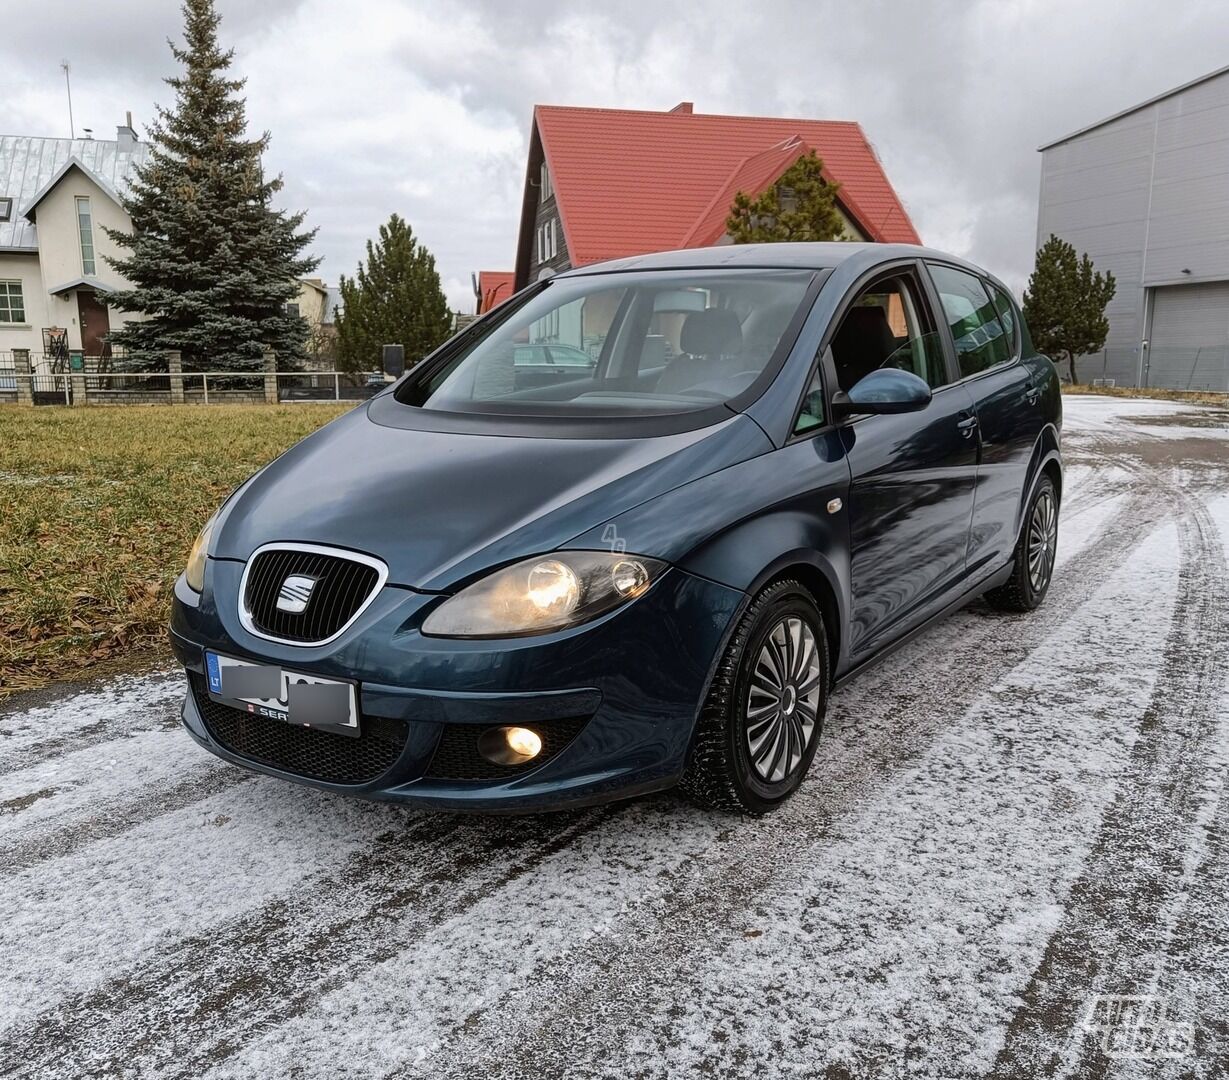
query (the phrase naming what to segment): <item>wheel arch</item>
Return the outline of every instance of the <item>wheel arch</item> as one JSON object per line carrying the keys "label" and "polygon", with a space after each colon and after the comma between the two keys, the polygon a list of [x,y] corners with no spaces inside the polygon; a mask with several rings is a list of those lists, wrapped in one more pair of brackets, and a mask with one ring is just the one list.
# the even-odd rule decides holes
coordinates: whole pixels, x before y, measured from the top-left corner
{"label": "wheel arch", "polygon": [[1063,468],[1058,431],[1054,425],[1047,423],[1037,437],[1016,514],[1015,533],[1017,539],[1023,524],[1025,511],[1031,501],[1042,476],[1048,476],[1054,485],[1060,509],[1063,497]]}

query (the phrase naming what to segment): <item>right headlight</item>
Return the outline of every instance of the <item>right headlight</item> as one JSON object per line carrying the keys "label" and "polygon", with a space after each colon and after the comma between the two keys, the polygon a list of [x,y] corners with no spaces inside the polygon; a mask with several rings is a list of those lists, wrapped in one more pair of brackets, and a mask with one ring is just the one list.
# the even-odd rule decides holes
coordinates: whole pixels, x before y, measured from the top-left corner
{"label": "right headlight", "polygon": [[204,525],[197,537],[189,554],[185,571],[185,581],[191,589],[198,593],[202,591],[207,554],[216,515],[216,511]]}
{"label": "right headlight", "polygon": [[462,590],[433,611],[423,623],[422,632],[430,636],[483,638],[545,633],[583,623],[643,594],[667,567],[663,561],[639,556],[589,551],[564,551],[525,560],[497,571]]}

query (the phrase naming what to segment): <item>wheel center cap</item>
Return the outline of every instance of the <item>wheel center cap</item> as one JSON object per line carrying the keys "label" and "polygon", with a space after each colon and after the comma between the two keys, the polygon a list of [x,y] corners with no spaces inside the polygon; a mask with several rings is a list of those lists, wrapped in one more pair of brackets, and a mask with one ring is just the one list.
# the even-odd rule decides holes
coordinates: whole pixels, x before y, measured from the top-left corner
{"label": "wheel center cap", "polygon": [[784,689],[782,696],[781,703],[782,711],[787,714],[792,714],[796,704],[797,697],[795,688],[791,685],[787,685]]}

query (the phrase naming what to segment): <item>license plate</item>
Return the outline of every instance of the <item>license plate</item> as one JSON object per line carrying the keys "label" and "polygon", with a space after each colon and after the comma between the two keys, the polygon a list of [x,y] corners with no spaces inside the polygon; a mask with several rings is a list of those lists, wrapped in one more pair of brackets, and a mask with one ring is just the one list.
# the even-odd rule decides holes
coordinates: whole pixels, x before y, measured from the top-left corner
{"label": "license plate", "polygon": [[206,651],[206,675],[210,696],[218,701],[268,719],[356,736],[359,732],[356,686],[352,683],[284,669],[279,666],[254,663]]}

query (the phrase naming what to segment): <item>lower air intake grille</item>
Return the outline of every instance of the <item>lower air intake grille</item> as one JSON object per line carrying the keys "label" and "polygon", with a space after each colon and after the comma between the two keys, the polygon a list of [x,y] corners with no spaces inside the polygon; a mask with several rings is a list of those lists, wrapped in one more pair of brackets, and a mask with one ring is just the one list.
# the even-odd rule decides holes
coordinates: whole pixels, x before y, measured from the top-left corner
{"label": "lower air intake grille", "polygon": [[312,779],[339,784],[361,784],[371,782],[389,770],[399,757],[407,739],[406,721],[363,716],[360,736],[356,737],[303,727],[261,717],[214,701],[207,693],[203,676],[190,672],[189,678],[195,701],[210,735],[227,750],[250,760]]}
{"label": "lower air intake grille", "polygon": [[[258,552],[249,562],[244,590],[244,604],[252,626],[266,636],[297,643],[314,643],[327,640],[344,628],[368,600],[380,581],[381,571],[375,566],[346,556],[343,551],[335,554],[290,547],[274,547]],[[279,597],[289,577],[302,577],[310,584],[302,611],[285,611],[278,608]],[[304,592],[300,589],[292,599],[303,602]]]}
{"label": "lower air intake grille", "polygon": [[500,765],[487,760],[478,750],[479,737],[494,724],[445,724],[426,776],[433,779],[484,780],[509,778],[538,767],[555,757],[574,739],[586,722],[586,718],[572,718],[539,723],[524,723],[542,738],[543,746],[541,752],[533,759],[519,765]]}

